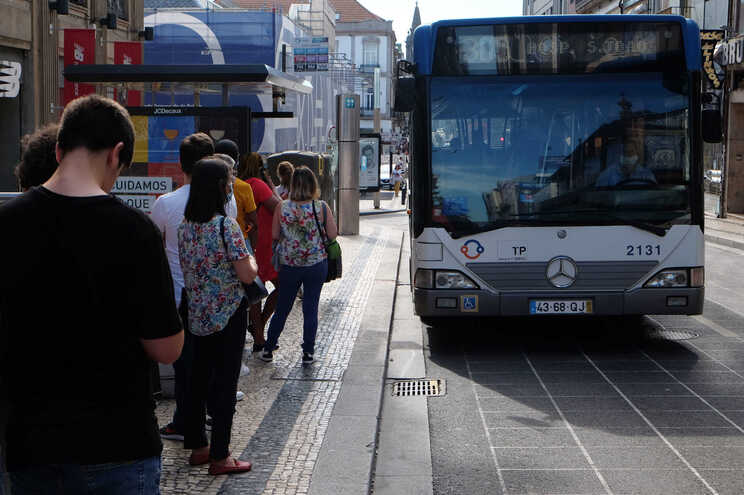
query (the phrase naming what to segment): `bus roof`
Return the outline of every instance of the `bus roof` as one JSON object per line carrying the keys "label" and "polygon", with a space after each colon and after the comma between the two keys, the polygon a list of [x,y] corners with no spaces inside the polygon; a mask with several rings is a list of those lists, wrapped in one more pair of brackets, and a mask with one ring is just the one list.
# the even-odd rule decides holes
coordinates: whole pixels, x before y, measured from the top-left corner
{"label": "bus roof", "polygon": [[625,23],[680,23],[685,52],[686,68],[690,71],[700,71],[702,64],[702,59],[698,25],[692,20],[681,16],[671,15],[562,15],[558,16],[526,16],[494,18],[443,20],[427,25],[421,25],[414,31],[414,62],[417,66],[417,73],[421,75],[432,75],[434,45],[436,41],[437,30],[442,27],[484,25],[515,24],[540,24],[557,23],[561,24],[580,23],[608,23],[612,22]]}

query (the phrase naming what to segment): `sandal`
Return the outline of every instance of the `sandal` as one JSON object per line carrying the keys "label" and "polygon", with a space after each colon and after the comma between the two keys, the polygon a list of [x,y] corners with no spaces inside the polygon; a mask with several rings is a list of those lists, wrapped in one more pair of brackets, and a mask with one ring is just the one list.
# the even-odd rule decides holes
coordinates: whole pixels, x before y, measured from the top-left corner
{"label": "sandal", "polygon": [[247,461],[240,461],[236,459],[233,459],[234,464],[230,465],[218,465],[214,463],[210,464],[209,470],[208,471],[210,475],[214,475],[231,474],[245,472],[249,471],[253,468],[251,462]]}

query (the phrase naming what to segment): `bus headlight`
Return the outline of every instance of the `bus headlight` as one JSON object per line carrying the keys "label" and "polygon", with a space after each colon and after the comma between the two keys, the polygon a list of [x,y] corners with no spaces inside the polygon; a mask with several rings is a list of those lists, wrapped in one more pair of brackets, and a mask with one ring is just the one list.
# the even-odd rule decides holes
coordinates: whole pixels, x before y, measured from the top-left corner
{"label": "bus headlight", "polygon": [[477,289],[478,287],[474,281],[459,271],[444,270],[418,269],[414,276],[414,287],[425,289]]}
{"label": "bus headlight", "polygon": [[463,274],[457,271],[441,271],[437,270],[435,278],[435,289],[472,289],[477,288],[477,285],[469,278]]}
{"label": "bus headlight", "polygon": [[645,287],[654,288],[671,288],[688,287],[688,271],[685,269],[674,269],[670,270],[664,270],[651,277],[644,285]]}

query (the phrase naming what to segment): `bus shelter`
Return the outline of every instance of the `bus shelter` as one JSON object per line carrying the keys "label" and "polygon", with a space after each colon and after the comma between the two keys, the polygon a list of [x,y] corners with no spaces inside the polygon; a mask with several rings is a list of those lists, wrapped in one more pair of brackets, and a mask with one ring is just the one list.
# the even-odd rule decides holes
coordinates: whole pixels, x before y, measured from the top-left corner
{"label": "bus shelter", "polygon": [[[135,151],[132,166],[125,170],[112,191],[130,205],[149,212],[157,196],[172,191],[184,183],[184,176],[180,168],[178,152],[181,139],[195,132],[204,132],[215,140],[230,139],[237,143],[241,154],[257,150],[255,135],[263,132],[266,119],[294,119],[294,113],[278,110],[289,91],[307,95],[313,91],[311,83],[304,78],[276,70],[263,64],[235,65],[91,65],[66,66],[63,76],[71,82],[99,85],[98,92],[119,101],[128,109],[135,126]],[[255,111],[257,98],[268,98],[273,102],[272,111]]]}

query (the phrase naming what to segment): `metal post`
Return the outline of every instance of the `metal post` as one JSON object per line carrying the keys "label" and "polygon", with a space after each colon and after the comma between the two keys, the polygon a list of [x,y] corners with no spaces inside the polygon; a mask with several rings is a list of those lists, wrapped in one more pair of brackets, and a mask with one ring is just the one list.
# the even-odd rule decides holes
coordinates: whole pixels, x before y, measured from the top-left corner
{"label": "metal post", "polygon": [[338,158],[338,221],[339,233],[343,235],[359,235],[359,201],[360,197],[359,184],[360,167],[359,154],[359,136],[360,96],[355,94],[341,94],[336,97],[337,112]]}
{"label": "metal post", "polygon": [[[379,102],[381,92],[380,83],[380,70],[377,66],[374,70],[374,115],[373,120],[375,133],[379,134],[381,133],[380,108],[380,100]],[[374,194],[374,199],[373,203],[374,209],[380,209],[381,205],[380,193],[379,188]],[[392,181],[392,173],[390,178]]]}
{"label": "metal post", "polygon": [[229,83],[223,83],[222,88],[222,106],[229,106]]}
{"label": "metal post", "polygon": [[721,168],[721,179],[719,195],[719,207],[718,218],[727,218],[727,197],[728,187],[727,180],[729,160],[728,155],[729,151],[728,134],[730,114],[730,102],[729,93],[732,87],[731,81],[732,75],[727,66],[726,69],[726,76],[724,80],[724,85],[722,93],[723,117],[723,150]]}

